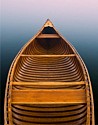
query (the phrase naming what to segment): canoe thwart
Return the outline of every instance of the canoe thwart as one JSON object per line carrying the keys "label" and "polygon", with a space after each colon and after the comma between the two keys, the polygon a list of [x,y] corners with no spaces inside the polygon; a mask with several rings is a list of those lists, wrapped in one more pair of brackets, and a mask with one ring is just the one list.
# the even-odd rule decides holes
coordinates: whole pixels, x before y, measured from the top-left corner
{"label": "canoe thwart", "polygon": [[56,86],[60,85],[58,86],[63,85],[85,85],[87,83],[84,81],[81,81],[77,82],[12,82],[13,87],[15,85],[21,85],[26,86],[30,85],[33,86],[31,85],[44,86]]}
{"label": "canoe thwart", "polygon": [[31,55],[21,54],[21,56],[26,57],[24,56],[29,57],[73,57],[77,55],[74,54],[69,54],[63,55],[65,54],[61,55]]}

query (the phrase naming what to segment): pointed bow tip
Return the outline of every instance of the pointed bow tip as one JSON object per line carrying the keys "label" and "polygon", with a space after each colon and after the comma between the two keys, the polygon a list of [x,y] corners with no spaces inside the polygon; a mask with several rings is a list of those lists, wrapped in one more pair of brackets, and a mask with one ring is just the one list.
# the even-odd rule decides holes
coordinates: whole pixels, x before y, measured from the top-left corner
{"label": "pointed bow tip", "polygon": [[48,21],[51,22],[51,20],[49,18],[45,21],[48,22]]}
{"label": "pointed bow tip", "polygon": [[47,20],[44,26],[46,27],[51,26],[49,27],[53,27],[53,25],[51,21],[49,20],[51,19],[47,19]]}
{"label": "pointed bow tip", "polygon": [[49,17],[47,20],[48,21],[50,21]]}

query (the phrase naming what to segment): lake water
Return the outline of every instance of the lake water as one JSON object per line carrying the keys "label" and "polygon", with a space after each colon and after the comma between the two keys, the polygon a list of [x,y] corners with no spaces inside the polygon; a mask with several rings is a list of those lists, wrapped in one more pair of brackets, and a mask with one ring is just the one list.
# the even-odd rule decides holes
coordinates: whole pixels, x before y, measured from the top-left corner
{"label": "lake water", "polygon": [[[96,121],[96,124],[98,124],[97,115],[98,117],[98,31],[96,27],[94,29],[89,27],[74,27],[70,27],[66,25],[58,24],[55,25],[55,26],[58,31],[71,43],[72,43],[79,53],[84,61],[88,69],[92,83],[93,92],[94,96]],[[2,34],[1,55],[1,88],[2,106],[2,122],[3,120],[3,104],[4,94],[6,82],[8,71],[13,60],[16,55],[21,48],[34,34],[38,32],[42,25],[42,21],[39,25],[32,26],[31,24],[27,24],[29,25],[24,27],[17,25],[17,27],[12,27],[11,24],[6,26],[2,26]],[[3,124],[3,123],[4,122],[0,123]]]}

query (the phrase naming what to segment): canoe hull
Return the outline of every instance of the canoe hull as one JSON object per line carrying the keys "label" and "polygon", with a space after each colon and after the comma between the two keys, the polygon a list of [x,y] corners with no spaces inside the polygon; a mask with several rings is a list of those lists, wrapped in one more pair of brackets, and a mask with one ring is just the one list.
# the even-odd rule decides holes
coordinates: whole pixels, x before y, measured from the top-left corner
{"label": "canoe hull", "polygon": [[27,43],[20,51],[17,55],[12,64],[9,71],[8,76],[5,93],[4,118],[4,125],[11,125],[15,124],[18,125],[22,125],[53,124],[51,125],[58,124],[74,125],[75,124],[94,125],[94,111],[93,94],[89,75],[86,67],[83,61],[80,56],[72,45],[64,38],[60,35],[53,25],[50,20],[47,20],[41,30],[29,41]]}

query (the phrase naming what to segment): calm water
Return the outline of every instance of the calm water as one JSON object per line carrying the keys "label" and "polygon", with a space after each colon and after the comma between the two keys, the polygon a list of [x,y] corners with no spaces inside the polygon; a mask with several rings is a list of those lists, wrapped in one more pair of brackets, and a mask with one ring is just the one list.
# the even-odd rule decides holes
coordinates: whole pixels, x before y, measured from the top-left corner
{"label": "calm water", "polygon": [[[70,27],[63,25],[56,24],[55,26],[60,33],[69,41],[72,43],[79,53],[83,59],[87,67],[91,78],[93,90],[94,95],[95,107],[96,120],[96,124],[98,123],[97,119],[98,113],[98,30],[94,30],[97,28],[95,27],[94,29],[90,28],[88,29],[81,27]],[[1,80],[1,88],[2,106],[2,122],[3,120],[3,105],[4,93],[6,82],[8,71],[11,64],[13,60],[17,53],[26,42],[36,33],[37,33],[40,28],[41,28],[42,24],[36,25],[32,28],[32,26],[30,23],[29,25],[25,27],[21,27],[17,25],[17,27],[6,26],[2,26],[2,34],[1,59]]]}

